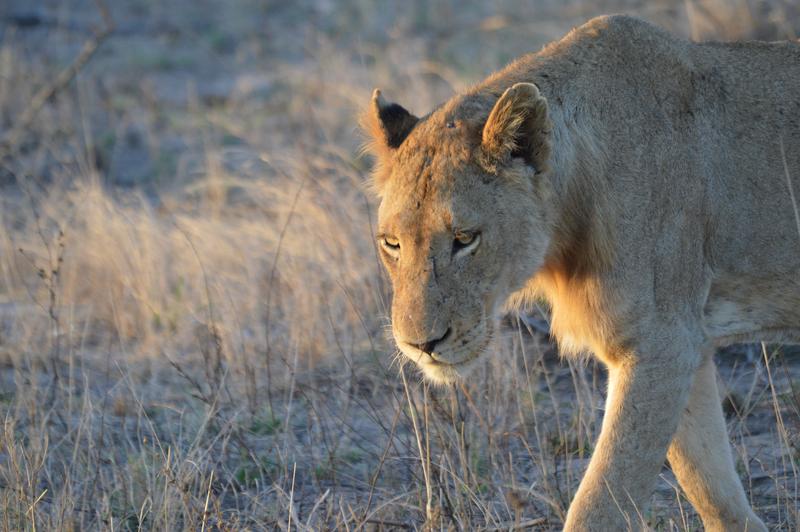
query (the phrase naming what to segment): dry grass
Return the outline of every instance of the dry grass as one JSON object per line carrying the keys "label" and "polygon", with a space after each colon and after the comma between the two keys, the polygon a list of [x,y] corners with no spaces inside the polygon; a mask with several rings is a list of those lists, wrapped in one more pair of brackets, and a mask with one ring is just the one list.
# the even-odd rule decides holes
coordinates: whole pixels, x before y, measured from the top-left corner
{"label": "dry grass", "polygon": [[[389,291],[372,244],[374,203],[363,186],[370,165],[359,153],[354,118],[375,84],[420,113],[522,52],[537,48],[593,14],[624,10],[650,18],[681,34],[704,38],[792,38],[800,22],[800,11],[789,1],[602,2],[591,8],[582,2],[498,2],[495,6],[417,3],[403,10],[375,2],[309,2],[297,7],[236,1],[215,12],[186,1],[174,0],[169,9],[144,1],[109,3],[118,29],[85,70],[44,107],[11,155],[0,162],[0,530],[429,529],[558,529],[591,452],[602,414],[604,373],[597,365],[558,360],[540,322],[509,317],[493,358],[461,387],[431,390],[395,362],[386,327]],[[728,353],[720,365],[731,432],[745,484],[758,512],[776,529],[798,528],[797,452],[800,445],[800,370],[787,351],[765,346]],[[0,128],[11,126],[33,94],[72,58],[97,20],[91,4],[76,0],[64,8],[42,4],[41,11],[9,8],[0,33]],[[697,530],[699,522],[666,468],[647,519],[659,530]],[[21,13],[44,13],[32,28],[13,18]]]}

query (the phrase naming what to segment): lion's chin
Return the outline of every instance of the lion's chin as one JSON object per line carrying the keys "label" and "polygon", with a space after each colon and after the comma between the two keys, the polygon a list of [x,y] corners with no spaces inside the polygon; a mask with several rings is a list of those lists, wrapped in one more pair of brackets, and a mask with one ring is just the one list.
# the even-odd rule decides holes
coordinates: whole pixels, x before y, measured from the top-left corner
{"label": "lion's chin", "polygon": [[417,365],[423,374],[425,379],[429,382],[436,385],[446,385],[458,382],[464,379],[476,366],[483,353],[478,352],[466,360],[461,361],[455,364],[435,360],[423,361],[417,361]]}

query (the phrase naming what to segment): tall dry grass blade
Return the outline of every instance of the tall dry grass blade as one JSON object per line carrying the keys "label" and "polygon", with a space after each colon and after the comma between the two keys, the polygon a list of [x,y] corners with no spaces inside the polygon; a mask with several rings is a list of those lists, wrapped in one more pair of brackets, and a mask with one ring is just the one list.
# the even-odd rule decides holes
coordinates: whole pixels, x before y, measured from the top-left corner
{"label": "tall dry grass blade", "polygon": [[416,405],[412,400],[405,372],[405,366],[400,366],[400,373],[413,425],[414,434],[416,441],[419,455],[419,459],[423,472],[426,495],[426,518],[429,523],[433,524],[434,515],[433,508],[433,492],[429,467],[429,455],[424,451],[428,448],[427,443],[423,444],[423,439],[427,437],[422,435],[420,430]]}

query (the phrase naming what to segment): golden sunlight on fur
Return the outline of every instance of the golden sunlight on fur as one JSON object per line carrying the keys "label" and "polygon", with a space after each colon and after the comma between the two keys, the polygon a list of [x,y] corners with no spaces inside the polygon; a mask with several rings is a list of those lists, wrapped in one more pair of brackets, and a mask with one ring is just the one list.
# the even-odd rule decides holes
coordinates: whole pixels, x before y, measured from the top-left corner
{"label": "golden sunlight on fur", "polygon": [[708,531],[767,530],[749,505],[735,469],[716,388],[713,347],[737,340],[800,341],[800,247],[787,180],[800,175],[800,45],[794,43],[691,44],[643,21],[625,16],[595,18],[539,52],[525,56],[420,119],[376,91],[364,121],[377,159],[373,185],[381,199],[376,243],[393,284],[392,331],[400,350],[434,383],[464,380],[496,336],[498,312],[506,305],[523,305],[543,296],[552,307],[552,331],[565,353],[593,352],[609,369],[609,387],[602,429],[588,468],[568,511],[566,531],[640,529],[657,475],[666,457]]}

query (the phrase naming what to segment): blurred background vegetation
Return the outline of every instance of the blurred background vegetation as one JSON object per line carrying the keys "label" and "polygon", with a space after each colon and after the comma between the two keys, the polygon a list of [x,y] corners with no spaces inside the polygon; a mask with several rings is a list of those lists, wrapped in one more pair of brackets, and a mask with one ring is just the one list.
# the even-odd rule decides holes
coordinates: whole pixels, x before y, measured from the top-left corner
{"label": "blurred background vegetation", "polygon": [[[463,386],[428,390],[411,369],[400,370],[386,327],[390,293],[373,246],[374,201],[364,186],[371,162],[361,154],[357,117],[375,86],[419,115],[523,53],[535,51],[596,14],[630,12],[693,40],[797,39],[800,7],[794,0],[530,0],[464,1],[276,0],[3,0],[0,9],[0,530],[360,529],[558,529],[586,462],[602,415],[603,373],[595,364],[558,360],[547,333],[546,315],[509,316],[495,356]],[[772,528],[794,530],[798,525],[797,453],[800,448],[800,368],[777,346],[746,346],[730,352],[719,367],[738,463],[753,503]],[[665,467],[648,519],[656,529],[697,530],[699,522]]]}

